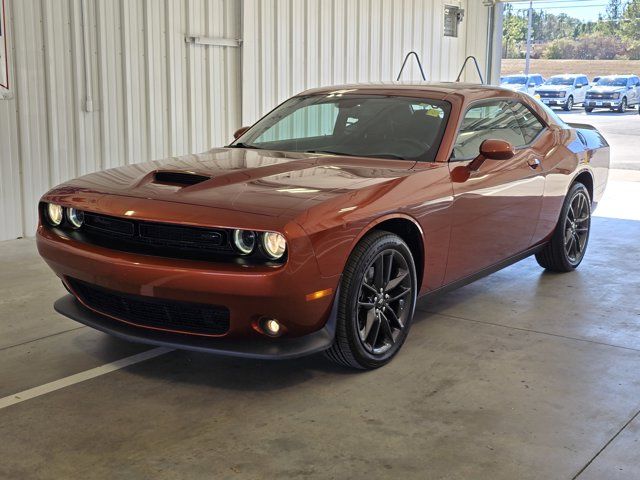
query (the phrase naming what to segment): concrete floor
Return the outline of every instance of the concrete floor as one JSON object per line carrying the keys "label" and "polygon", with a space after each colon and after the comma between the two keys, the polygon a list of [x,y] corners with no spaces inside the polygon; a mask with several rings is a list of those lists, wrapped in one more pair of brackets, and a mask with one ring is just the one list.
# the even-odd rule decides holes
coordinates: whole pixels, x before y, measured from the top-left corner
{"label": "concrete floor", "polygon": [[[615,175],[602,210],[611,217],[595,217],[589,251],[578,272],[562,275],[544,273],[531,258],[434,301],[421,301],[409,339],[398,357],[388,367],[368,373],[351,373],[328,364],[320,357],[273,363],[220,358],[176,351],[0,410],[0,479],[60,479],[325,478],[532,479],[640,479],[640,274],[640,218],[635,218],[640,202],[640,185],[624,173]],[[55,314],[50,305],[65,292],[35,252],[32,239],[0,243],[0,398],[149,349],[117,340]],[[621,208],[631,201],[636,209]],[[633,187],[620,193],[621,184]]]}

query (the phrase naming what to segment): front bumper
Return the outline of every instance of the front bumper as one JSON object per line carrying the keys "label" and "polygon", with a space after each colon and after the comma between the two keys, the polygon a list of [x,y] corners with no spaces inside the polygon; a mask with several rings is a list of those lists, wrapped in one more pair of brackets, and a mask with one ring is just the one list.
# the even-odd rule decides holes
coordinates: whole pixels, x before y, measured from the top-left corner
{"label": "front bumper", "polygon": [[[322,277],[310,244],[302,229],[294,225],[290,226],[291,249],[288,261],[282,267],[254,266],[159,257],[115,250],[81,242],[41,225],[37,233],[37,246],[42,257],[69,288],[69,279],[74,279],[117,292],[165,300],[225,306],[229,311],[229,329],[223,334],[206,336],[188,332],[164,331],[136,324],[127,324],[125,319],[110,317],[88,304],[72,308],[68,300],[56,306],[57,310],[69,317],[104,331],[133,340],[176,347],[226,353],[236,349],[240,355],[264,358],[307,354],[327,346],[328,337],[333,338],[331,328],[327,327],[340,276]],[[283,328],[283,336],[276,338],[266,337],[256,326],[262,317],[277,318]],[[320,298],[308,299],[309,294],[322,290],[332,292]],[[284,344],[296,346],[283,348]]]}
{"label": "front bumper", "polygon": [[153,330],[140,329],[99,314],[88,309],[82,305],[71,295],[67,295],[55,301],[54,308],[58,313],[91,327],[116,337],[129,341],[177,349],[229,356],[267,360],[296,358],[309,355],[323,351],[330,347],[334,338],[337,301],[332,309],[331,315],[323,328],[315,332],[301,337],[273,339],[261,338],[250,341],[239,339],[209,339],[193,335],[183,335]]}
{"label": "front bumper", "polygon": [[616,108],[620,106],[622,99],[612,100],[614,99],[598,100],[586,99],[583,106],[590,108]]}
{"label": "front bumper", "polygon": [[543,104],[553,106],[563,106],[566,104],[567,100],[566,98],[551,98],[541,97],[540,100]]}

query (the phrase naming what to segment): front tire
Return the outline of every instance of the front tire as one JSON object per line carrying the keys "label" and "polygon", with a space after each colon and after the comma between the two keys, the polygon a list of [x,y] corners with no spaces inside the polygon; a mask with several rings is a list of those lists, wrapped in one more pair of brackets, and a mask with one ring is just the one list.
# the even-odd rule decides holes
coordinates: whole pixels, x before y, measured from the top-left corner
{"label": "front tire", "polygon": [[574,105],[574,101],[573,96],[569,96],[569,97],[563,107],[563,110],[567,111],[571,111],[572,110]]}
{"label": "front tire", "polygon": [[340,289],[335,339],[331,347],[325,352],[327,357],[340,365],[358,369],[375,369],[387,364],[397,353],[406,339],[413,317],[417,294],[417,283],[415,266],[412,254],[406,243],[397,235],[384,231],[373,231],[365,236],[356,247],[350,256],[344,271]]}
{"label": "front tire", "polygon": [[624,97],[623,98],[620,105],[617,110],[619,114],[620,113],[624,113],[626,111],[627,107],[627,99],[628,98]]}
{"label": "front tire", "polygon": [[587,113],[591,113],[593,111],[593,107],[585,107],[585,112]]}
{"label": "front tire", "polygon": [[591,222],[591,201],[588,190],[582,183],[576,182],[570,189],[565,200],[558,223],[550,241],[543,250],[536,254],[536,259],[539,265],[548,270],[559,272],[569,272],[578,267],[584,257],[588,242]]}

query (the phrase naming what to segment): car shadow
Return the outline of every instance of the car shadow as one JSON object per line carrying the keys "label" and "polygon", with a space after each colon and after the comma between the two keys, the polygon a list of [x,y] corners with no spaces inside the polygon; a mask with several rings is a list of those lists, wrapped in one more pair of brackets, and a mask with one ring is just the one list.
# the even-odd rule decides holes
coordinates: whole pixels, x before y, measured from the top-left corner
{"label": "car shadow", "polygon": [[[126,368],[127,373],[171,383],[198,385],[219,389],[247,391],[265,391],[287,389],[328,374],[333,377],[349,376],[363,372],[353,369],[343,368],[326,359],[322,353],[297,359],[283,360],[261,360],[231,357],[181,350],[174,350],[168,353]],[[121,345],[129,342],[105,334],[101,348],[123,349]]]}

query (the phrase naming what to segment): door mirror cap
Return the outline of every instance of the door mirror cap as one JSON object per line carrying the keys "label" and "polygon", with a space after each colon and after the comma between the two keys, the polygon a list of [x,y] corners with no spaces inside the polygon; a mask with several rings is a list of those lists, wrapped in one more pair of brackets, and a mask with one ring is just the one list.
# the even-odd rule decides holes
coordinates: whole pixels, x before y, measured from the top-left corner
{"label": "door mirror cap", "polygon": [[243,126],[234,132],[233,137],[234,135],[234,139],[237,139],[245,133],[250,127],[251,126]]}
{"label": "door mirror cap", "polygon": [[487,139],[482,142],[479,149],[479,155],[466,166],[471,171],[478,170],[485,160],[507,160],[512,158],[515,154],[513,146],[507,141],[496,139]]}
{"label": "door mirror cap", "polygon": [[483,163],[488,159],[501,161],[510,159],[514,157],[515,153],[513,146],[507,141],[495,139],[487,139],[482,142],[479,149],[479,155],[468,164],[464,166],[458,166],[451,171],[451,178],[453,182],[460,183],[464,182],[469,179],[471,172],[478,170]]}
{"label": "door mirror cap", "polygon": [[512,158],[515,154],[513,146],[507,141],[496,139],[487,139],[482,142],[479,150],[480,156],[486,157],[484,159],[499,160],[507,160]]}

